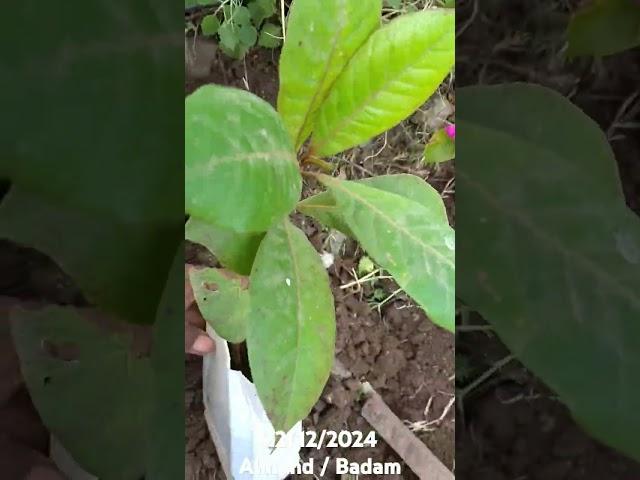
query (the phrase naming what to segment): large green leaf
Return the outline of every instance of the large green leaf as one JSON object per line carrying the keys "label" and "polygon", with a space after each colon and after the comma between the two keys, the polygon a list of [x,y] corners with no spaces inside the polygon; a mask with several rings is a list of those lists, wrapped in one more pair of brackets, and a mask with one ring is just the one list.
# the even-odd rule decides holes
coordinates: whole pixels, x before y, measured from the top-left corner
{"label": "large green leaf", "polygon": [[[0,91],[12,93],[3,95],[2,106],[3,116],[14,119],[0,131],[0,143],[3,153],[0,159],[0,177],[9,177],[16,184],[68,209],[121,222],[174,223],[181,217],[182,190],[175,185],[181,178],[183,167],[180,117],[183,107],[182,99],[173,94],[184,82],[183,58],[184,44],[183,32],[166,19],[177,19],[181,12],[179,1],[151,7],[141,2],[122,3],[67,0],[64,12],[58,5],[37,0],[25,0],[8,5],[0,21],[0,30],[9,38],[19,38],[25,30],[18,18],[29,18],[30,29],[38,34],[26,37],[2,50],[3,73],[0,77]],[[41,70],[33,67],[38,64],[49,73],[44,84]],[[82,11],[82,21],[68,14]]]}
{"label": "large green leaf", "polygon": [[[82,467],[99,478],[125,480],[137,480],[145,475],[148,415],[152,380],[149,359],[141,348],[144,343],[134,342],[132,331],[126,332],[110,319],[93,311],[53,306],[38,310],[19,310],[12,314],[12,326],[14,342],[21,361],[21,369],[32,399],[45,425],[61,442]],[[138,326],[134,331],[142,332]]]}
{"label": "large green leaf", "polygon": [[457,120],[463,133],[458,146],[457,196],[459,216],[466,220],[458,224],[458,261],[466,274],[458,276],[457,294],[490,321],[503,341],[523,363],[555,390],[580,423],[601,440],[640,460],[640,445],[637,441],[640,419],[636,412],[640,399],[638,338],[640,333],[640,220],[625,206],[614,158],[603,131],[588,117],[560,95],[541,86],[515,85],[470,88],[459,91]]}
{"label": "large green leaf", "polygon": [[184,446],[185,420],[184,395],[185,361],[180,361],[184,356],[184,325],[182,321],[184,298],[184,246],[181,245],[174,259],[157,312],[157,318],[153,328],[153,340],[151,354],[152,382],[152,402],[149,408],[150,419],[147,431],[147,471],[145,478],[151,479],[168,478],[181,478],[184,473]]}
{"label": "large green leaf", "polygon": [[239,343],[245,341],[250,308],[248,285],[245,277],[235,277],[218,269],[210,268],[203,269],[191,269],[190,274],[190,280],[196,301],[202,315],[208,323],[212,326],[216,333],[226,340],[233,343]]}
{"label": "large green leaf", "polygon": [[567,52],[571,55],[593,55],[600,56],[613,54],[640,45],[640,4],[634,0],[594,0],[591,4],[582,9],[572,18],[568,31],[569,47]]}
{"label": "large green leaf", "polygon": [[267,234],[259,249],[250,279],[251,313],[247,335],[247,344],[252,375],[260,398],[275,429],[286,431],[307,415],[321,394],[333,364],[335,333],[335,318],[334,305],[327,274],[316,251],[301,231],[292,225],[287,218],[274,225]]}
{"label": "large green leaf", "polygon": [[12,313],[12,333],[21,364],[21,369],[35,405],[45,424],[83,468],[100,478],[123,480],[137,480],[141,478],[176,478],[183,473],[184,457],[180,454],[184,441],[184,362],[175,360],[184,356],[182,337],[185,330],[178,313],[182,311],[184,288],[183,247],[175,257],[153,328],[153,342],[150,327],[127,325],[93,310],[51,306],[36,310],[17,310]]}
{"label": "large green leaf", "polygon": [[278,99],[278,108],[297,150],[311,133],[316,113],[336,78],[356,51],[380,24],[381,10],[381,0],[327,0],[320,2],[316,0],[296,0],[291,7],[288,19],[286,39],[280,59],[280,89]]}
{"label": "large green leaf", "polygon": [[316,154],[328,156],[359,144],[387,130],[411,114],[432,95],[453,66],[455,45],[455,21],[453,9],[431,9],[401,16],[374,32],[356,53],[335,82],[330,93],[318,112],[312,140],[312,149]]}
{"label": "large green leaf", "polygon": [[[0,131],[0,178],[9,178],[13,188],[22,192],[20,202],[14,190],[0,221],[2,235],[29,246],[43,250],[72,275],[89,300],[131,321],[152,323],[156,305],[183,227],[183,151],[180,121],[184,100],[172,94],[184,85],[183,34],[165,20],[180,16],[180,3],[150,6],[139,2],[127,3],[66,1],[64,6],[34,0],[5,4],[4,14],[0,16],[0,30],[9,38],[18,38],[25,29],[17,19],[28,17],[31,30],[39,34],[25,37],[19,42],[5,43],[2,53],[3,73],[0,77],[0,91],[12,93],[3,95],[2,115],[13,120]],[[82,22],[68,13],[82,11]],[[43,83],[42,68],[49,73]]]}
{"label": "large green leaf", "polygon": [[445,218],[441,218],[441,198],[434,198],[431,209],[402,196],[355,182],[343,181],[323,175],[320,180],[331,190],[341,217],[367,252],[384,268],[392,274],[399,285],[423,307],[432,321],[450,331],[454,330],[455,302],[455,234]]}
{"label": "large green leaf", "polygon": [[187,213],[196,218],[225,228],[241,232],[265,232],[273,222],[293,209],[300,195],[302,181],[290,139],[274,109],[266,102],[246,91],[207,84],[185,99],[185,201]]}
{"label": "large green leaf", "polygon": [[117,219],[92,214],[42,197],[14,186],[0,204],[0,237],[34,248],[51,257],[81,288],[85,296],[92,302],[134,323],[152,323],[155,318],[157,303],[163,289],[168,267],[165,259],[172,256],[178,242],[180,232],[141,223],[125,223]]}
{"label": "large green leaf", "polygon": [[240,233],[217,227],[195,218],[190,218],[185,225],[185,239],[202,245],[215,255],[219,262],[227,268],[242,275],[249,275],[258,248],[265,233]]}
{"label": "large green leaf", "polygon": [[[439,193],[425,181],[415,175],[403,174],[387,175],[358,180],[358,183],[402,196],[419,203],[430,211],[429,217],[441,222],[447,222],[446,210]],[[298,204],[297,209],[304,214],[314,217],[327,227],[339,230],[353,238],[355,236],[341,218],[335,201],[330,191],[326,191],[308,198]]]}

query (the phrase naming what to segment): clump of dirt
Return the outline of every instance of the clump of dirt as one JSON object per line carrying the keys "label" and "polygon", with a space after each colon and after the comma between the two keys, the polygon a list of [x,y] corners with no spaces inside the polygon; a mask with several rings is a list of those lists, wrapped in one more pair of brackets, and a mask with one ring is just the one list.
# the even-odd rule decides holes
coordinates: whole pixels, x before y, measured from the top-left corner
{"label": "clump of dirt", "polygon": [[[321,397],[304,423],[306,430],[362,431],[365,435],[373,429],[360,414],[362,406],[359,390],[361,382],[367,381],[375,388],[396,415],[407,423],[434,453],[452,470],[454,463],[454,409],[447,409],[454,394],[454,337],[433,325],[405,294],[398,293],[378,310],[374,304],[396,291],[397,287],[390,279],[380,279],[375,286],[368,284],[347,288],[340,288],[354,281],[358,263],[363,254],[354,241],[346,240],[336,249],[334,233],[326,231],[312,219],[296,214],[292,219],[306,234],[319,252],[335,251],[334,263],[328,270],[335,299],[337,325],[336,364]],[[429,181],[442,194],[452,223],[455,214],[454,202],[453,162],[438,166],[424,166],[420,160],[428,134],[423,116],[418,113],[384,135],[332,159],[338,176],[351,179],[394,173],[412,173]],[[274,105],[278,92],[277,52],[254,50],[241,62],[232,61],[219,54],[210,56],[210,65],[200,69],[201,77],[187,82],[187,93],[206,83],[216,83],[248,89]],[[191,379],[187,386],[185,407],[187,411],[187,469],[190,479],[221,478],[219,465],[211,459],[212,444],[206,433],[201,400],[201,361],[189,360],[186,365]],[[393,450],[377,436],[378,442],[375,448],[302,449],[302,459],[346,458],[360,463],[370,458],[379,462],[401,461]],[[450,83],[437,93],[451,109],[455,98]],[[189,257],[205,262],[211,260],[191,247]],[[312,181],[305,181],[305,195],[317,192],[318,186]],[[396,478],[409,479],[418,478],[403,464],[402,474]],[[439,419],[446,410],[447,414],[440,421],[427,425],[428,421]],[[328,471],[324,478],[336,478],[334,472]],[[433,100],[420,111],[428,111]],[[382,478],[371,474],[362,478]]]}

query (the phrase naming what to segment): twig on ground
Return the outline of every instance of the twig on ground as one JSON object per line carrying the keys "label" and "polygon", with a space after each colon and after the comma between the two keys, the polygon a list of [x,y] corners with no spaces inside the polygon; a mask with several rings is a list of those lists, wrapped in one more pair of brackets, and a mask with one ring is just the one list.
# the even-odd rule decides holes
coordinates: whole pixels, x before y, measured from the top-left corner
{"label": "twig on ground", "polygon": [[421,480],[454,480],[453,473],[429,450],[427,446],[416,437],[389,408],[382,399],[369,384],[364,384],[362,390],[364,394],[368,398],[362,409],[362,415],[380,435],[395,451]]}

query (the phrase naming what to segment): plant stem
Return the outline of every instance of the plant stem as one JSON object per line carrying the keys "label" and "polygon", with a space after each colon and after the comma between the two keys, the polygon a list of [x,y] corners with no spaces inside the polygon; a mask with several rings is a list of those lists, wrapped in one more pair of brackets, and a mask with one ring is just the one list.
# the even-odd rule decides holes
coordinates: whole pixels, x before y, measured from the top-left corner
{"label": "plant stem", "polygon": [[301,163],[305,163],[313,165],[318,167],[324,172],[328,173],[332,173],[334,169],[333,164],[312,155],[307,155],[302,158]]}

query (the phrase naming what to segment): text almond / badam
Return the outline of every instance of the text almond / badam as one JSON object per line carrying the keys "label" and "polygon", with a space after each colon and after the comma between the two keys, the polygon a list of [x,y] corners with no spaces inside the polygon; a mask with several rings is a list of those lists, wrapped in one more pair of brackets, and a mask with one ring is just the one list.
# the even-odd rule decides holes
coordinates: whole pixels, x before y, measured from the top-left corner
{"label": "text almond / badam", "polygon": [[369,474],[386,475],[397,475],[401,474],[401,467],[399,462],[373,462],[371,458],[362,463],[352,462],[345,458],[335,458],[336,468],[336,474],[371,475]]}

